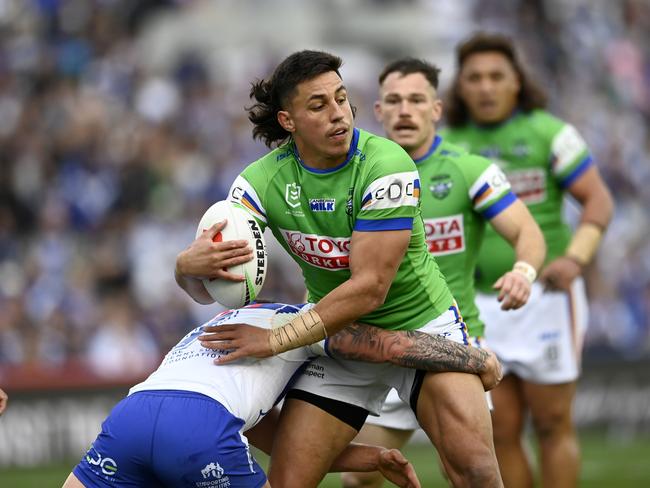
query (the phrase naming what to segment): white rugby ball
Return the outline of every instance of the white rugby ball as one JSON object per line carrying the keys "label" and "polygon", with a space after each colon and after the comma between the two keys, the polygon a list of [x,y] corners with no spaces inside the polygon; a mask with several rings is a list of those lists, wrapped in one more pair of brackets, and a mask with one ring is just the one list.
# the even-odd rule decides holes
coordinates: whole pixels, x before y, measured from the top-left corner
{"label": "white rugby ball", "polygon": [[202,280],[206,289],[213,299],[219,303],[229,308],[238,308],[249,304],[256,299],[264,284],[266,274],[268,254],[262,230],[253,216],[240,206],[228,201],[219,201],[211,206],[202,217],[197,228],[196,238],[219,221],[228,220],[223,230],[214,236],[213,241],[247,240],[249,246],[253,251],[254,258],[246,263],[228,268],[228,272],[245,276],[245,281],[236,282],[219,279],[206,279]]}

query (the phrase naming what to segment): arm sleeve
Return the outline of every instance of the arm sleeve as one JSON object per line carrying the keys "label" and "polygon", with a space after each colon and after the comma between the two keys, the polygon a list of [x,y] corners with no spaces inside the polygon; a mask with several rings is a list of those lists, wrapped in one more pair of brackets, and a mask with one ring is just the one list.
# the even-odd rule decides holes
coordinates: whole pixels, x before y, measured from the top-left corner
{"label": "arm sleeve", "polygon": [[552,172],[554,176],[558,181],[561,187],[566,188],[570,185],[594,163],[585,142],[573,125],[568,124],[564,124],[560,130],[554,135],[551,141],[551,158]]}
{"label": "arm sleeve", "polygon": [[[465,165],[465,167],[473,167],[478,169],[470,180],[468,195],[472,203],[474,210],[479,213],[488,220],[493,218],[507,208],[516,201],[516,195],[512,192],[510,183],[502,170],[495,164],[486,160],[482,165],[478,163]],[[480,158],[472,158],[476,161]]]}
{"label": "arm sleeve", "polygon": [[254,185],[249,180],[251,176],[247,177],[246,173],[250,171],[248,167],[244,172],[237,177],[231,186],[228,195],[228,200],[239,205],[249,212],[258,222],[263,230],[267,227],[267,220],[266,211],[262,199],[256,190]]}
{"label": "arm sleeve", "polygon": [[361,193],[361,200],[354,227],[354,231],[383,231],[412,229],[414,219],[418,212],[418,205],[420,193],[420,182],[418,173],[415,165],[406,152],[397,146],[397,148],[388,148],[374,163],[361,183],[363,189]]}

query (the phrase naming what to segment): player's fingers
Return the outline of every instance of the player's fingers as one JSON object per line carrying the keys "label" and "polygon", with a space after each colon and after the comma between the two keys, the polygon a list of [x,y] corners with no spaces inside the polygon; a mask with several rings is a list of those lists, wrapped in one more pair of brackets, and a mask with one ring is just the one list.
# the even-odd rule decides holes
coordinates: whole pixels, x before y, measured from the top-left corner
{"label": "player's fingers", "polygon": [[218,266],[219,270],[227,271],[227,269],[237,265],[243,264],[252,260],[253,258],[253,253],[249,252],[242,255],[237,256],[233,257],[223,257],[220,261]]}
{"label": "player's fingers", "polygon": [[215,279],[220,279],[230,281],[238,282],[245,281],[245,276],[239,274],[235,274],[228,271],[224,269],[221,269],[215,272]]}
{"label": "player's fingers", "polygon": [[221,356],[214,360],[214,364],[221,365],[230,363],[235,361],[247,355],[242,349],[238,349]]}
{"label": "player's fingers", "polygon": [[202,235],[211,240],[213,240],[216,235],[224,229],[227,223],[227,220],[223,220],[218,222],[217,222],[207,229],[204,229]]}
{"label": "player's fingers", "polygon": [[206,334],[199,336],[198,340],[202,342],[208,342],[221,341],[228,340],[233,341],[241,338],[241,334],[236,330],[231,330],[217,331],[212,333]]}
{"label": "player's fingers", "polygon": [[224,340],[222,341],[201,342],[202,347],[208,349],[220,351],[224,351],[228,350],[228,351],[236,349],[236,347],[232,345],[232,341],[228,340]]}
{"label": "player's fingers", "polygon": [[507,277],[503,277],[502,282],[497,299],[501,303],[507,296],[510,292],[512,285],[511,280]]}
{"label": "player's fingers", "polygon": [[493,288],[494,289],[499,289],[502,287],[504,279],[505,278],[501,277],[494,283]]}
{"label": "player's fingers", "polygon": [[240,327],[240,324],[226,324],[224,325],[220,325],[204,326],[202,329],[203,333],[230,332],[236,330]]}
{"label": "player's fingers", "polygon": [[248,249],[248,253],[252,251],[248,246],[248,241],[239,239],[237,240],[232,240],[220,242],[216,243],[214,247],[217,250],[222,252],[229,251],[235,251],[244,249]]}
{"label": "player's fingers", "polygon": [[393,462],[398,464],[399,465],[405,465],[409,462],[399,450],[395,449],[391,449],[389,452],[389,455],[392,461]]}

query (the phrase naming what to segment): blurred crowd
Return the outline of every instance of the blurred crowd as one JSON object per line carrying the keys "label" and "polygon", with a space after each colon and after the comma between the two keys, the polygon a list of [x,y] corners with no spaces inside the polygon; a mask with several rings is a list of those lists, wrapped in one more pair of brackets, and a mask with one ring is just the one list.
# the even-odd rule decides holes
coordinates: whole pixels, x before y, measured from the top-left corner
{"label": "blurred crowd", "polygon": [[[267,148],[252,139],[246,112],[250,79],[215,75],[212,58],[199,50],[185,50],[162,69],[152,69],[140,47],[141,35],[158,19],[180,17],[198,1],[98,0],[0,0],[0,380],[3,366],[39,365],[52,370],[74,358],[107,378],[150,370],[180,335],[219,309],[194,305],[174,284],[173,269],[176,254],[192,241],[199,217],[212,202],[224,198],[231,182],[244,165],[262,155]],[[650,204],[650,143],[650,4],[644,1],[466,0],[455,2],[472,21],[473,27],[508,32],[520,41],[530,65],[548,89],[555,113],[578,125],[617,201],[616,214],[597,263],[587,272],[592,311],[586,351],[599,357],[614,353],[631,358],[650,354],[650,229],[645,210]],[[277,300],[298,301],[303,293],[299,275],[278,252],[274,256],[263,296]],[[354,104],[360,107],[359,126],[378,131],[369,118],[376,90],[376,72],[354,73]],[[288,52],[275,52],[268,46],[268,56],[261,56],[255,72],[262,77]],[[410,1],[407,6],[433,16],[432,1]],[[367,47],[367,56],[380,68],[388,54]],[[380,8],[391,1],[367,1],[366,8]],[[449,40],[435,48],[451,53],[454,44]]]}

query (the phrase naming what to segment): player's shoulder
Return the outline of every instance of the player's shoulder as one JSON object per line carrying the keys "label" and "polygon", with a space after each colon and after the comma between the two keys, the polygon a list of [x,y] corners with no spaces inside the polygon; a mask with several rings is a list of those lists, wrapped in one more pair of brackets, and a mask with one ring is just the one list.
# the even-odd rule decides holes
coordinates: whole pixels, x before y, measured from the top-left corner
{"label": "player's shoulder", "polygon": [[545,138],[551,139],[569,124],[558,117],[543,109],[535,109],[525,114],[524,119],[529,127],[535,132]]}
{"label": "player's shoulder", "polygon": [[472,153],[467,150],[462,146],[449,142],[443,137],[437,155],[449,165],[455,168],[467,178],[472,179],[474,175],[483,171],[493,164],[490,160],[480,155]]}
{"label": "player's shoulder", "polygon": [[270,179],[280,172],[282,168],[293,161],[294,157],[293,149],[291,144],[284,144],[267,153],[247,166],[242,173],[248,177],[253,177]]}

